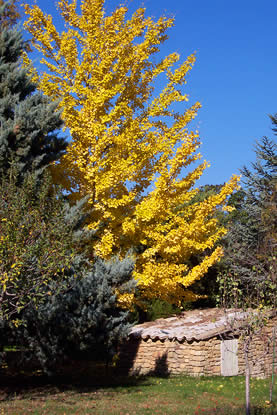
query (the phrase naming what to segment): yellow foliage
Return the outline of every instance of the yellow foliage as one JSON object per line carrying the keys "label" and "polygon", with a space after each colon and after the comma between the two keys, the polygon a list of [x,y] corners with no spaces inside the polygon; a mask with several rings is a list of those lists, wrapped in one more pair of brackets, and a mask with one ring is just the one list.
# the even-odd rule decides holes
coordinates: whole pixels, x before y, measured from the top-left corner
{"label": "yellow foliage", "polygon": [[[58,7],[65,24],[63,33],[58,33],[50,16],[45,15],[38,6],[25,6],[28,19],[25,26],[33,36],[33,43],[44,56],[42,63],[47,67],[40,77],[40,89],[54,100],[59,98],[66,129],[70,130],[72,140],[65,155],[59,164],[53,167],[53,174],[71,194],[73,201],[88,194],[91,211],[91,228],[97,229],[100,223],[104,225],[98,229],[99,240],[94,247],[98,255],[107,258],[116,253],[123,255],[132,247],[140,245],[142,254],[138,254],[134,275],[144,297],[157,297],[177,303],[183,298],[190,299],[196,298],[194,294],[184,289],[203,276],[222,254],[221,248],[212,251],[215,244],[225,232],[213,217],[215,210],[226,205],[226,199],[238,185],[238,177],[233,177],[218,194],[202,202],[189,203],[198,191],[194,187],[196,181],[208,166],[206,162],[199,163],[201,156],[197,149],[201,144],[198,132],[189,130],[188,125],[196,116],[201,104],[197,102],[186,108],[189,97],[182,90],[188,72],[195,63],[195,54],[191,55],[178,67],[179,55],[175,52],[160,60],[153,58],[167,37],[166,32],[173,24],[173,19],[161,16],[157,21],[145,16],[145,9],[140,8],[127,20],[127,7],[119,6],[109,15],[105,15],[104,0],[83,0],[80,5],[81,14],[77,10],[77,1],[59,0]],[[201,264],[191,269],[187,264],[191,255],[204,252],[208,247],[212,252]],[[166,84],[159,93],[154,87],[158,78]]]}

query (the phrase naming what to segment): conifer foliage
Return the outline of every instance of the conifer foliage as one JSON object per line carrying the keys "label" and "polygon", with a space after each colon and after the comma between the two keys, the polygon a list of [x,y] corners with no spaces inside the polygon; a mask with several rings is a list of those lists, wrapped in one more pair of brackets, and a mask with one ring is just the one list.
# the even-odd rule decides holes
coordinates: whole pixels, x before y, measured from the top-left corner
{"label": "conifer foliage", "polygon": [[54,372],[65,359],[76,358],[86,351],[91,359],[111,357],[115,351],[117,343],[126,335],[130,326],[127,320],[128,314],[118,306],[118,296],[129,293],[135,289],[135,283],[131,279],[133,261],[129,256],[120,261],[115,258],[107,262],[92,257],[88,247],[94,239],[94,232],[84,226],[87,215],[83,211],[85,200],[80,201],[72,206],[68,204],[61,193],[55,190],[48,176],[38,182],[31,173],[24,177],[23,186],[17,186],[15,177],[3,178],[0,189],[0,346],[18,346],[24,350],[22,357],[24,361],[35,360],[47,373]]}
{"label": "conifer foliage", "polygon": [[[189,130],[189,122],[194,119],[200,106],[199,101],[185,108],[188,96],[183,89],[187,75],[196,60],[194,55],[189,56],[186,61],[178,66],[179,56],[176,52],[162,59],[155,57],[167,36],[166,32],[173,24],[173,19],[162,16],[156,21],[146,16],[145,9],[139,7],[129,19],[127,7],[119,6],[109,15],[105,13],[105,0],[82,0],[79,5],[77,1],[59,0],[58,9],[64,21],[63,33],[59,33],[50,16],[46,15],[38,6],[26,6],[26,12],[30,16],[25,26],[33,36],[33,43],[44,56],[42,64],[46,65],[46,71],[36,75],[39,80],[40,89],[54,100],[61,99],[62,117],[71,134],[72,140],[56,172],[56,177],[71,194],[72,199],[89,195],[88,205],[91,209],[90,228],[98,230],[98,240],[94,245],[95,252],[103,258],[109,258],[115,253],[125,254],[131,247],[138,247],[134,276],[138,283],[141,295],[147,298],[159,298],[177,304],[184,298],[191,300],[196,297],[187,288],[197,280],[203,277],[207,271],[222,255],[221,248],[212,249],[225,231],[213,217],[214,210],[225,205],[228,195],[237,187],[237,177],[232,178],[217,194],[190,206],[189,202],[195,195],[194,184],[208,165],[205,161],[193,168],[193,163],[201,159],[198,150],[200,140],[198,132]],[[188,259],[193,255],[208,249],[212,250],[197,267],[190,267]],[[167,80],[162,91],[156,91],[155,86],[158,79]],[[186,206],[181,212],[178,206]]]}
{"label": "conifer foliage", "polygon": [[25,351],[22,356],[23,361],[35,359],[43,370],[49,374],[55,372],[66,360],[79,358],[84,354],[90,361],[99,359],[109,361],[116,351],[118,343],[127,336],[130,325],[128,321],[128,312],[124,311],[118,307],[118,294],[129,292],[134,289],[134,282],[130,282],[130,276],[133,269],[133,262],[129,257],[121,261],[116,259],[106,262],[98,258],[89,270],[80,272],[80,265],[77,260],[73,266],[76,275],[68,279],[67,284],[68,289],[61,292],[58,285],[54,282],[47,287],[52,291],[52,295],[47,297],[45,302],[36,307],[31,305],[22,312],[21,317],[25,323],[17,328],[13,327],[3,327],[4,331],[2,338],[7,340],[7,335],[11,344],[21,346]]}
{"label": "conifer foliage", "polygon": [[36,86],[28,74],[28,68],[22,67],[22,54],[25,44],[17,27],[12,28],[5,24],[5,14],[9,3],[5,2],[0,6],[1,31],[0,36],[0,175],[6,174],[12,163],[20,176],[31,170],[41,172],[45,166],[59,158],[64,152],[66,145],[64,138],[59,137],[57,130],[63,125],[57,110],[57,104],[52,102],[36,90]]}
{"label": "conifer foliage", "polygon": [[229,225],[230,229],[225,239],[225,269],[222,282],[230,289],[223,289],[227,306],[234,305],[241,306],[240,301],[249,306],[256,307],[260,305],[276,306],[277,276],[277,149],[275,141],[264,137],[255,146],[256,160],[250,168],[244,167],[241,172],[244,186],[240,193],[240,199],[237,213],[233,217]]}

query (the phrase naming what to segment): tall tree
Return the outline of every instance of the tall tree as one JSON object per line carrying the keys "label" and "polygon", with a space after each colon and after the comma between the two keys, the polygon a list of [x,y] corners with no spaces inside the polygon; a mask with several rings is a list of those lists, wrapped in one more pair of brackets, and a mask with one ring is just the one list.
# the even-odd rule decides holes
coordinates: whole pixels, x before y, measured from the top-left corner
{"label": "tall tree", "polygon": [[277,147],[275,142],[265,137],[256,144],[256,161],[252,164],[252,168],[244,167],[242,173],[244,185],[239,211],[230,222],[230,228],[225,240],[225,260],[226,268],[224,273],[227,279],[232,275],[243,296],[243,302],[249,301],[249,306],[257,306],[262,303],[275,304],[277,285],[276,276],[277,270],[276,266],[277,242]]}
{"label": "tall tree", "polygon": [[[26,6],[25,10],[29,16],[25,26],[33,36],[33,44],[45,55],[41,62],[46,65],[46,71],[38,77],[41,90],[55,100],[59,98],[65,125],[70,129],[72,140],[56,171],[57,180],[64,179],[63,184],[73,199],[89,194],[89,205],[92,209],[90,228],[99,228],[98,241],[93,247],[102,258],[108,258],[116,251],[123,255],[132,247],[139,247],[134,274],[142,296],[160,298],[177,304],[183,298],[192,299],[196,296],[187,289],[193,282],[201,278],[223,253],[220,247],[212,251],[198,266],[190,267],[187,262],[191,255],[212,247],[225,231],[212,216],[217,207],[225,205],[227,197],[236,188],[238,179],[234,177],[216,194],[203,201],[188,206],[181,212],[176,207],[187,204],[198,191],[192,187],[208,165],[204,161],[192,170],[190,166],[201,158],[197,150],[200,144],[199,133],[188,129],[189,122],[194,119],[200,106],[198,101],[185,110],[181,105],[189,99],[182,89],[188,72],[195,62],[195,56],[191,54],[178,68],[179,55],[175,53],[155,62],[160,46],[167,38],[166,32],[173,24],[173,20],[162,17],[155,21],[145,16],[145,10],[140,8],[127,20],[127,7],[118,6],[111,15],[105,15],[104,0],[83,0],[80,5],[81,15],[77,10],[77,1],[60,0],[57,6],[65,24],[63,33],[59,33],[52,21],[52,17],[44,14],[38,6]],[[167,78],[167,83],[159,94],[155,88],[155,80]],[[185,176],[185,169],[191,169]]]}
{"label": "tall tree", "polygon": [[7,27],[2,21],[5,17],[6,3],[0,7],[1,30],[0,37],[0,176],[6,174],[12,163],[20,176],[31,170],[41,172],[45,166],[58,159],[64,153],[66,146],[65,139],[59,136],[58,131],[62,125],[60,113],[57,109],[57,104],[51,101],[36,90],[36,85],[28,74],[28,68],[22,66],[22,54],[25,43],[20,32],[17,27],[11,28]]}
{"label": "tall tree", "polygon": [[243,345],[245,369],[246,415],[250,415],[250,381],[251,371],[250,356],[254,348],[252,341],[254,337],[259,335],[266,351],[268,346],[263,335],[263,328],[268,322],[270,314],[276,313],[277,299],[277,263],[276,259],[277,253],[277,146],[274,141],[264,137],[255,145],[256,161],[249,167],[243,167],[242,172],[243,189],[238,193],[237,206],[237,211],[232,215],[228,225],[229,231],[225,237],[225,250],[224,265],[219,279],[221,295],[221,303],[225,308],[238,307],[245,309],[245,319],[242,325],[238,325],[236,321],[232,322],[234,333],[240,334]]}

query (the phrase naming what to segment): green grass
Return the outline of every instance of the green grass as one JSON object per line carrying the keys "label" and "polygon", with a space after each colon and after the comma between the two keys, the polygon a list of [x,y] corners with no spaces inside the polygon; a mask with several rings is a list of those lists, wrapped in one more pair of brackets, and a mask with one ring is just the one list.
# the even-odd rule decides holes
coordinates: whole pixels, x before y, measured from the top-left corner
{"label": "green grass", "polygon": [[[69,374],[51,379],[42,376],[28,376],[24,373],[20,376],[2,376],[0,390],[0,415],[14,415],[35,414],[39,415],[72,414],[78,415],[93,414],[102,415],[106,414],[123,415],[145,414],[164,415],[177,415],[182,414],[189,415],[212,414],[233,415],[244,414],[244,377],[238,377],[209,377],[194,378],[185,376],[168,378],[147,377],[143,378],[124,378],[112,374],[103,377],[95,372],[93,377],[84,373],[73,376]],[[252,379],[251,384],[252,413],[256,415],[267,414],[273,415],[277,414],[276,406],[267,404],[269,392],[269,380],[262,380]],[[277,385],[275,385],[275,397],[277,401]]]}

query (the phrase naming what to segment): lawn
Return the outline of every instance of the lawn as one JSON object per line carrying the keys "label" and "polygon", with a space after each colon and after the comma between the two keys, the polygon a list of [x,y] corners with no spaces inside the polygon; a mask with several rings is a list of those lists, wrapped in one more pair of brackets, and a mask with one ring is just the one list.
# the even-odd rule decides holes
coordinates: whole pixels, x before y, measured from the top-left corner
{"label": "lawn", "polygon": [[[106,414],[127,415],[144,414],[167,415],[191,414],[195,415],[206,414],[244,414],[244,377],[206,377],[196,378],[185,376],[166,378],[148,377],[132,378],[120,377],[111,372],[103,377],[95,372],[93,377],[84,373],[75,377],[69,374],[53,378],[48,378],[37,373],[31,376],[23,373],[19,376],[0,376],[1,383],[0,390],[0,415],[14,415],[35,414],[39,415],[72,414],[78,415],[93,414],[102,415]],[[276,406],[269,406],[267,401],[269,393],[269,380],[256,380],[251,380],[251,393],[253,414],[277,414]],[[277,397],[277,385],[274,386],[275,400]]]}

